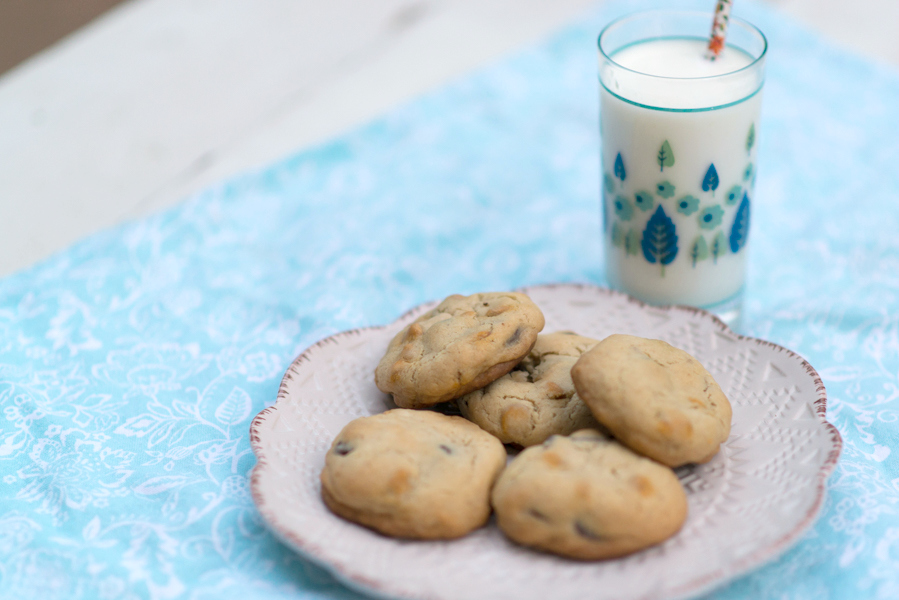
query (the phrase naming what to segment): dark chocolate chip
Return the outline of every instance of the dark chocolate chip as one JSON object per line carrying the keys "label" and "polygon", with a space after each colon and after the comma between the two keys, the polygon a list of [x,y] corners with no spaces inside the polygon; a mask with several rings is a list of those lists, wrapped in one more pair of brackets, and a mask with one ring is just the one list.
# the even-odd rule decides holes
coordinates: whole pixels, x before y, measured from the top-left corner
{"label": "dark chocolate chip", "polygon": [[592,541],[601,541],[604,539],[603,536],[597,534],[588,528],[579,521],[575,521],[575,524],[574,524],[576,532],[581,536]]}
{"label": "dark chocolate chip", "polygon": [[523,332],[523,327],[518,327],[509,339],[506,340],[505,345],[508,346],[512,346],[516,344],[520,339]]}
{"label": "dark chocolate chip", "polygon": [[351,444],[342,441],[337,443],[334,447],[334,452],[341,456],[345,456],[352,452],[354,449]]}
{"label": "dark chocolate chip", "polygon": [[533,508],[527,510],[530,515],[537,519],[545,522],[549,522],[549,518],[545,514]]}
{"label": "dark chocolate chip", "polygon": [[449,455],[453,454],[453,452],[452,448],[444,444],[439,444],[439,448],[447,454]]}

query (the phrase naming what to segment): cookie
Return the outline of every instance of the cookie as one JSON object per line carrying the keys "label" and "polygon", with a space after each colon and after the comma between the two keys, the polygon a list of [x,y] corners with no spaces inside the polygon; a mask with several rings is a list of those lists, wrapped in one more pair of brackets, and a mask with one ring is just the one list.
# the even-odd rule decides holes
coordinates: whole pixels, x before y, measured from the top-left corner
{"label": "cookie", "polygon": [[662,341],[617,334],[605,339],[581,357],[572,369],[572,377],[577,391],[599,422],[606,426],[615,438],[632,449],[671,467],[710,461],[730,434],[732,412],[730,403],[709,372],[693,356]]}
{"label": "cookie", "polygon": [[321,473],[322,497],[327,507],[337,515],[390,536],[417,539],[450,539],[460,537],[485,524],[490,514],[489,494],[495,479],[506,463],[506,453],[503,445],[493,436],[461,417],[449,416],[430,411],[395,409],[377,415],[357,419],[347,424],[333,442]]}
{"label": "cookie", "polygon": [[536,343],[529,353],[512,371],[483,388],[455,400],[461,414],[504,442],[527,446],[539,444],[554,434],[567,435],[580,429],[599,426],[590,410],[577,394],[570,375],[571,368],[582,354],[594,346],[599,341],[569,332],[559,332],[538,335]]}
{"label": "cookie", "polygon": [[543,312],[523,293],[482,293],[469,296],[453,295],[406,327],[393,338],[375,373],[376,386],[383,392],[392,394],[395,403],[402,408],[422,408],[450,400],[485,386],[510,371],[531,349],[544,325]]}
{"label": "cookie", "polygon": [[569,437],[553,436],[542,445],[528,448],[518,455],[499,477],[492,493],[492,502],[500,529],[512,540],[522,545],[576,559],[591,560],[619,557],[661,542],[675,534],[685,521],[687,513],[687,497],[673,471],[626,448],[595,430],[582,430]]}

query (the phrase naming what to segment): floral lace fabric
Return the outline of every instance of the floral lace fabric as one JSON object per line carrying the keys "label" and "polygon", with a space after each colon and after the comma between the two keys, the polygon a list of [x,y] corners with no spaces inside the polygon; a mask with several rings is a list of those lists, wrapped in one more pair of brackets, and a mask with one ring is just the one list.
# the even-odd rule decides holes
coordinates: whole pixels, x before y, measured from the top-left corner
{"label": "floral lace fabric", "polygon": [[[552,282],[583,281],[602,285],[595,35],[611,17],[660,2],[605,5],[554,37],[431,93],[344,137],[208,190],[171,210],[94,236],[0,284],[0,598],[355,598],[361,596],[283,546],[263,525],[248,493],[247,476],[255,462],[247,434],[251,417],[275,400],[281,376],[296,354],[319,339],[342,330],[390,322],[412,306],[448,295]],[[708,595],[712,598],[899,598],[899,213],[894,204],[899,191],[899,74],[828,45],[771,10],[746,2],[736,11],[765,31],[771,46],[758,136],[759,154],[743,332],[791,348],[816,367],[829,391],[828,419],[840,430],[845,444],[821,516],[804,538],[777,560]]]}

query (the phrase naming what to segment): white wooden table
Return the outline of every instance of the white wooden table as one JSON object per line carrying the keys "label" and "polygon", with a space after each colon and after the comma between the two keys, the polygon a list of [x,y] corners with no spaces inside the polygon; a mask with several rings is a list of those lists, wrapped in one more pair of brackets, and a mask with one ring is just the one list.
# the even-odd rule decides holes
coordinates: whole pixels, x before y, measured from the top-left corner
{"label": "white wooden table", "polygon": [[[22,269],[93,232],[165,208],[213,182],[256,167],[365,122],[404,101],[558,29],[597,0],[163,0],[130,0],[80,31],[0,77],[0,276]],[[871,0],[863,10],[845,0],[768,0],[785,12],[851,49],[899,65],[899,0]]]}

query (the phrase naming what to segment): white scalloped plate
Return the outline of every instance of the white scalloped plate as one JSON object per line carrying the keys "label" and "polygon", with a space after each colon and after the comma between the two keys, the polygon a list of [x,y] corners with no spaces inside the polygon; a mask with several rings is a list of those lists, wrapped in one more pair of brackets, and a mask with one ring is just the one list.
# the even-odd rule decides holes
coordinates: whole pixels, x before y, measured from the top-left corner
{"label": "white scalloped plate", "polygon": [[621,559],[598,562],[576,562],[532,551],[509,543],[492,523],[462,539],[448,543],[393,540],[331,515],[320,499],[319,473],[332,440],[350,420],[384,411],[393,403],[373,385],[373,372],[392,335],[436,303],[419,306],[388,326],[347,331],[323,340],[306,350],[286,371],[275,405],[258,413],[251,426],[251,442],[258,460],[251,477],[252,498],[269,526],[290,547],[331,571],[349,586],[385,597],[443,599],[552,598],[556,600],[590,597],[595,599],[680,598],[709,590],[783,553],[812,523],[822,506],[826,479],[837,462],[842,444],[838,431],[825,420],[826,392],[817,372],[797,354],[769,342],[737,335],[711,314],[686,307],[652,308],[617,292],[586,285],[546,285],[523,289],[545,313],[545,332],[568,329],[598,339],[617,332],[664,340],[693,354],[714,375],[733,405],[733,432],[716,457],[707,464],[677,470],[689,498],[689,516],[681,531],[665,543]]}

